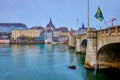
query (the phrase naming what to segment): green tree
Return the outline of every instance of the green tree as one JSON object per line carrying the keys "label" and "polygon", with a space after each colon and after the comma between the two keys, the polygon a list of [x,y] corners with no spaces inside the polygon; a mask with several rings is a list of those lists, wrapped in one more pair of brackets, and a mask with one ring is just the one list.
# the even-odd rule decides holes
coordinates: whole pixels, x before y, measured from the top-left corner
{"label": "green tree", "polygon": [[33,39],[33,37],[29,36],[28,39],[30,41],[34,40]]}

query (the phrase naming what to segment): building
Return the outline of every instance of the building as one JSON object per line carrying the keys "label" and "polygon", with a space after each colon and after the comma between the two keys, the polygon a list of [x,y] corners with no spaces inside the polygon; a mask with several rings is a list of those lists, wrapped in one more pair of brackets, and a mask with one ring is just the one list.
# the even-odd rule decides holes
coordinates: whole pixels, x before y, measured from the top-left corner
{"label": "building", "polygon": [[13,39],[17,39],[21,37],[34,37],[32,38],[36,37],[39,37],[40,35],[40,30],[35,30],[33,29],[29,30],[31,29],[27,30],[13,30],[12,33],[12,37]]}
{"label": "building", "polygon": [[44,33],[44,28],[41,26],[36,26],[32,27],[29,29],[40,30],[40,34],[43,35]]}
{"label": "building", "polygon": [[40,36],[38,37],[34,37],[34,39],[33,40],[37,42],[44,42],[44,28],[41,26],[36,26],[29,28],[32,30],[39,30],[40,32]]}
{"label": "building", "polygon": [[[77,34],[82,34],[86,33],[88,28],[85,27],[83,23],[82,22],[82,27],[79,27],[78,31],[77,29]],[[90,28],[90,30],[96,30],[96,28]]]}
{"label": "building", "polygon": [[52,42],[53,38],[53,31],[51,29],[47,29],[47,32],[46,30],[44,34],[45,42],[45,43],[50,42]]}
{"label": "building", "polygon": [[63,42],[68,40],[68,35],[69,31],[67,27],[59,27],[59,42]]}
{"label": "building", "polygon": [[55,27],[52,22],[51,17],[50,20],[48,24],[46,26],[44,31],[45,31],[44,35],[45,39],[46,44],[48,42],[52,42],[53,40],[53,32],[55,29]]}
{"label": "building", "polygon": [[52,22],[51,17],[50,20],[46,27],[45,26],[45,31],[50,30],[50,29],[53,30],[55,29],[55,27]]}
{"label": "building", "polygon": [[52,41],[55,42],[59,42],[59,28],[57,28],[53,30],[53,37]]}
{"label": "building", "polygon": [[27,30],[28,29],[26,25],[21,23],[0,23],[0,33],[4,32],[8,33],[12,33],[12,30]]}
{"label": "building", "polygon": [[[79,29],[77,33],[78,34],[82,34],[86,33],[88,28],[85,28],[79,27]],[[96,30],[96,28],[90,28],[90,30]]]}
{"label": "building", "polygon": [[44,36],[40,36],[38,37],[34,37],[34,39],[33,40],[37,42],[37,41],[44,42]]}

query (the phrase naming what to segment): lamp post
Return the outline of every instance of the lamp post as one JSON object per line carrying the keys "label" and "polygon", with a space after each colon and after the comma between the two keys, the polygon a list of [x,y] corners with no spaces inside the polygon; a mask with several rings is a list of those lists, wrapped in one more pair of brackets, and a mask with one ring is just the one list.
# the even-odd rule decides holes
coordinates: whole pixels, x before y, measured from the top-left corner
{"label": "lamp post", "polygon": [[[76,26],[77,34],[79,34],[79,30],[78,23],[79,19],[76,19]],[[77,29],[78,29],[78,30],[77,31]]]}
{"label": "lamp post", "polygon": [[90,21],[89,14],[89,0],[87,1],[88,7],[88,27],[87,32],[91,31],[90,30],[90,24],[89,19]]}

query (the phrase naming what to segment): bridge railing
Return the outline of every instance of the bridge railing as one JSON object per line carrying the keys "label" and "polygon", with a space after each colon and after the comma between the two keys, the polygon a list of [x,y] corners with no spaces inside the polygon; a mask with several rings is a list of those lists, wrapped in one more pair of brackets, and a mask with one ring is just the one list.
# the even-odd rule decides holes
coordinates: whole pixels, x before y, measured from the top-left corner
{"label": "bridge railing", "polygon": [[97,31],[97,35],[100,36],[108,36],[113,35],[120,34],[120,26],[116,26],[112,27],[100,30]]}
{"label": "bridge railing", "polygon": [[120,26],[118,27],[117,28],[117,33],[120,33]]}
{"label": "bridge railing", "polygon": [[96,31],[92,31],[88,32],[91,33],[87,35],[87,33],[82,34],[78,34],[77,33],[76,38],[79,38],[89,36],[89,37],[92,36],[90,37],[94,36],[92,37],[99,36],[120,36],[120,26],[113,26],[115,27],[111,27],[104,29]]}
{"label": "bridge railing", "polygon": [[86,33],[82,34],[78,34],[77,33],[76,38],[80,38],[81,37],[86,36]]}

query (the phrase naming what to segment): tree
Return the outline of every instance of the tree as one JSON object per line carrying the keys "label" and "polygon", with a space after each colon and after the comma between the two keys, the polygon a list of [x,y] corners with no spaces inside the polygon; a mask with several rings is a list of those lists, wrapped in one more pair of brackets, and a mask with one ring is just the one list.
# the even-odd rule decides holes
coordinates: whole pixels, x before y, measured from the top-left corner
{"label": "tree", "polygon": [[9,34],[7,32],[3,32],[2,34],[3,36],[7,36]]}
{"label": "tree", "polygon": [[33,37],[29,36],[28,39],[30,41],[34,40],[33,39]]}

